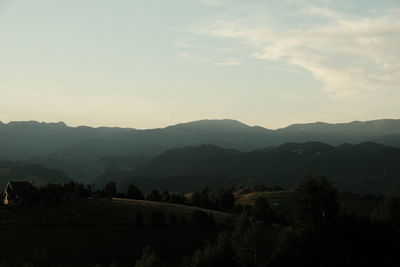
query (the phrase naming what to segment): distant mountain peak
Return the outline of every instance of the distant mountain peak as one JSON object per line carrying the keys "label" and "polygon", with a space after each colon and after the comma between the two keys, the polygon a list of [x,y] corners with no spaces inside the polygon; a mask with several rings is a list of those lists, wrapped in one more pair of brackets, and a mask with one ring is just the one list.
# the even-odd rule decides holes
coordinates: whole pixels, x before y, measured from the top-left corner
{"label": "distant mountain peak", "polygon": [[273,151],[286,152],[294,152],[302,154],[303,153],[309,153],[309,152],[313,153],[317,153],[331,151],[335,149],[335,147],[321,142],[309,142],[301,143],[290,142],[283,144],[273,149]]}
{"label": "distant mountain peak", "polygon": [[185,123],[182,123],[174,125],[165,128],[186,128],[203,129],[215,127],[222,128],[249,128],[250,126],[239,121],[231,119],[207,119],[203,120],[198,120]]}
{"label": "distant mountain peak", "polygon": [[366,141],[368,142],[363,142],[355,145],[356,147],[369,150],[375,150],[390,149],[394,149],[394,148],[386,146],[385,145],[370,141]]}
{"label": "distant mountain peak", "polygon": [[41,122],[32,120],[30,121],[11,121],[7,123],[4,123],[0,122],[1,125],[16,126],[53,126],[64,127],[68,127],[65,123],[61,121],[57,122]]}

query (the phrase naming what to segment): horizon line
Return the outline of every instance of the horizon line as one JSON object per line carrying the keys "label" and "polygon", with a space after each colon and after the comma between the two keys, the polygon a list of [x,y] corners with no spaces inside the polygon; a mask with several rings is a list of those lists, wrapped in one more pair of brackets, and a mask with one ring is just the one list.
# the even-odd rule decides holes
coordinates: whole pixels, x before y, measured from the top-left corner
{"label": "horizon line", "polygon": [[73,128],[86,127],[95,129],[102,128],[117,128],[121,129],[144,130],[148,130],[163,129],[179,125],[205,121],[232,121],[240,123],[249,127],[259,127],[263,128],[267,130],[278,130],[287,128],[291,126],[298,125],[316,124],[321,123],[330,125],[347,124],[359,122],[362,123],[377,121],[392,120],[400,120],[396,118],[385,118],[365,120],[355,120],[343,122],[327,122],[321,121],[305,122],[293,123],[283,127],[275,128],[268,128],[264,126],[258,125],[251,125],[236,119],[225,118],[223,119],[202,119],[183,122],[176,123],[164,126],[165,127],[141,128],[128,127],[116,126],[100,126],[88,125],[90,124],[84,125],[78,124],[76,125],[70,124],[64,121],[50,121],[28,120],[12,120],[6,121],[0,120],[0,124],[8,125],[14,123],[28,123],[51,124],[62,124],[69,128]]}

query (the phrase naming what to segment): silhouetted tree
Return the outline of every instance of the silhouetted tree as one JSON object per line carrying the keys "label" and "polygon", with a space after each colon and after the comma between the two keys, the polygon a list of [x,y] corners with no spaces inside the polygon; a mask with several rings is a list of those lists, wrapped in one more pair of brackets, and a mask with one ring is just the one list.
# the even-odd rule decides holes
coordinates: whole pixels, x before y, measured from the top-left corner
{"label": "silhouetted tree", "polygon": [[193,192],[190,198],[190,204],[193,206],[200,207],[201,205],[201,197],[200,193],[196,192]]}
{"label": "silhouetted tree", "polygon": [[166,190],[162,192],[160,196],[161,200],[161,202],[169,202],[171,201],[171,197],[169,193],[168,194],[168,190],[167,192]]}
{"label": "silhouetted tree", "polygon": [[377,209],[374,213],[373,215],[373,219],[378,222],[384,223],[395,227],[399,227],[400,225],[400,195],[392,191],[387,194],[386,194],[384,198],[379,205]]}
{"label": "silhouetted tree", "polygon": [[163,266],[163,265],[160,258],[156,256],[152,250],[147,246],[143,249],[142,257],[136,262],[135,267],[159,267]]}
{"label": "silhouetted tree", "polygon": [[235,259],[238,265],[245,267],[256,266],[258,263],[258,255],[260,252],[257,246],[257,234],[256,227],[255,223],[251,221],[246,215],[242,216],[236,221],[234,230],[231,235],[232,243],[233,250],[235,254]]}
{"label": "silhouetted tree", "polygon": [[115,197],[117,194],[116,183],[114,182],[109,182],[109,183],[105,185],[104,191],[105,197]]}
{"label": "silhouetted tree", "polygon": [[235,199],[231,190],[224,190],[221,195],[219,202],[219,206],[222,211],[232,211],[234,207]]}
{"label": "silhouetted tree", "polygon": [[185,204],[186,197],[185,197],[184,193],[180,193],[182,194],[171,194],[171,197],[170,202],[172,203],[181,204]]}
{"label": "silhouetted tree", "polygon": [[234,253],[231,247],[231,243],[230,241],[229,234],[223,231],[218,237],[216,244],[208,244],[203,248],[196,251],[189,257],[185,258],[184,263],[184,267],[239,267],[234,260]]}
{"label": "silhouetted tree", "polygon": [[212,193],[207,187],[205,188],[199,192],[194,192],[191,197],[190,202],[193,206],[204,208],[211,209],[215,208],[215,206],[210,199],[210,196]]}
{"label": "silhouetted tree", "polygon": [[130,184],[128,187],[126,197],[132,199],[143,200],[144,198],[144,197],[141,191],[135,186]]}
{"label": "silhouetted tree", "polygon": [[400,250],[398,237],[391,227],[383,227],[372,224],[366,219],[346,215],[337,219],[334,224],[328,225],[322,225],[322,231],[317,231],[313,228],[298,224],[293,225],[284,229],[280,234],[276,248],[267,266],[272,267],[300,266],[321,267],[319,266],[331,267],[342,266],[342,267],[365,266],[397,266],[392,262],[398,262],[396,251]]}
{"label": "silhouetted tree", "polygon": [[306,175],[295,190],[295,203],[294,207],[295,217],[297,221],[311,227],[318,226],[324,223],[329,222],[337,216],[339,211],[338,196],[338,192],[328,181],[324,176],[320,176]]}
{"label": "silhouetted tree", "polygon": [[272,223],[273,221],[273,211],[270,206],[268,202],[265,198],[261,197],[258,197],[255,202],[254,209],[254,215],[257,220],[260,220],[264,222],[264,223],[268,225]]}
{"label": "silhouetted tree", "polygon": [[[91,196],[91,190],[89,187],[85,187],[83,184],[77,183],[76,182],[74,191],[76,192],[76,196],[82,198],[89,198],[87,197]],[[90,189],[90,191],[88,190]]]}
{"label": "silhouetted tree", "polygon": [[159,191],[157,190],[152,190],[148,196],[147,195],[147,200],[160,202],[161,201],[161,197]]}

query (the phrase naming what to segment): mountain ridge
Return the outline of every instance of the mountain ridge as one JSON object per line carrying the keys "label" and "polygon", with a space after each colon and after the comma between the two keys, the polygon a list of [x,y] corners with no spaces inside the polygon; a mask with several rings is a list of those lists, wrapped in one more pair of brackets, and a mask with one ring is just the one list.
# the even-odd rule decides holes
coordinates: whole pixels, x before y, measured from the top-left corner
{"label": "mountain ridge", "polygon": [[214,122],[228,123],[245,126],[252,128],[260,128],[272,131],[276,131],[285,129],[290,128],[295,128],[301,126],[321,125],[330,126],[352,125],[359,124],[363,124],[367,123],[372,124],[378,124],[389,122],[395,122],[400,124],[400,119],[387,118],[381,119],[365,120],[363,121],[355,120],[348,122],[342,122],[332,123],[319,121],[302,123],[296,123],[290,124],[284,127],[273,129],[267,128],[263,126],[255,125],[252,126],[246,123],[242,122],[238,120],[226,118],[227,119],[203,119],[185,122],[170,125],[163,127],[147,128],[143,129],[131,127],[107,126],[89,126],[85,125],[71,126],[63,121],[53,122],[47,122],[43,121],[31,120],[24,121],[14,120],[7,122],[0,121],[0,126],[29,124],[46,125],[56,125],[65,126],[69,128],[78,128],[82,127],[94,129],[108,128],[111,129],[125,129],[141,131],[162,129],[180,126],[187,125],[193,125],[205,123]]}
{"label": "mountain ridge", "polygon": [[[342,144],[337,147],[316,142],[306,143],[287,143],[266,151],[241,152],[209,145],[194,146],[171,149],[163,153],[149,162],[134,170],[121,175],[117,172],[102,176],[96,181],[100,184],[112,180],[125,186],[138,181],[146,187],[146,177],[150,179],[153,186],[158,184],[154,181],[159,181],[162,185],[168,187],[162,180],[167,179],[181,190],[184,186],[178,187],[177,181],[191,187],[190,177],[205,177],[207,184],[203,183],[203,186],[214,186],[222,181],[212,181],[211,177],[222,177],[226,186],[239,186],[247,184],[250,179],[252,183],[269,185],[276,184],[290,190],[296,185],[304,174],[311,172],[325,175],[342,190],[350,190],[355,192],[382,193],[400,185],[400,149],[385,146],[377,143],[367,142],[356,144]],[[196,178],[196,184],[201,185],[197,178]],[[188,177],[186,182],[183,177]]]}
{"label": "mountain ridge", "polygon": [[212,144],[226,148],[230,148],[242,151],[250,151],[289,142],[304,142],[313,141],[336,145],[344,143],[359,143],[367,141],[373,141],[394,146],[400,146],[400,120],[394,119],[387,119],[362,122],[355,121],[350,123],[332,124],[318,122],[309,124],[296,124],[276,130],[272,130],[258,126],[250,126],[236,120],[225,119],[221,120],[201,120],[177,124],[162,128],[140,130],[132,128],[104,127],[95,128],[86,126],[71,127],[62,122],[49,123],[32,121],[25,122],[21,121],[10,122],[6,124],[0,122],[0,159],[9,160],[26,160],[33,157],[49,155],[53,153],[71,153],[86,157],[99,158],[109,156],[144,157],[154,157],[171,148],[205,144]]}

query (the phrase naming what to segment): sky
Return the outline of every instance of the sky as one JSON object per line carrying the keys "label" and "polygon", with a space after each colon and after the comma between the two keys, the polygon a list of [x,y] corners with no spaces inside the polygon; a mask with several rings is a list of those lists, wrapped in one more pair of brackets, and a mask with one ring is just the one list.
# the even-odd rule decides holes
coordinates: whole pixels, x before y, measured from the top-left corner
{"label": "sky", "polygon": [[139,128],[154,128],[201,119],[236,119],[250,125],[257,125],[273,129],[284,127],[290,124],[321,121],[333,123],[386,118],[400,118],[400,0],[319,0],[67,0],[0,0],[0,122],[33,120],[51,122],[63,121],[69,125],[112,126]]}

